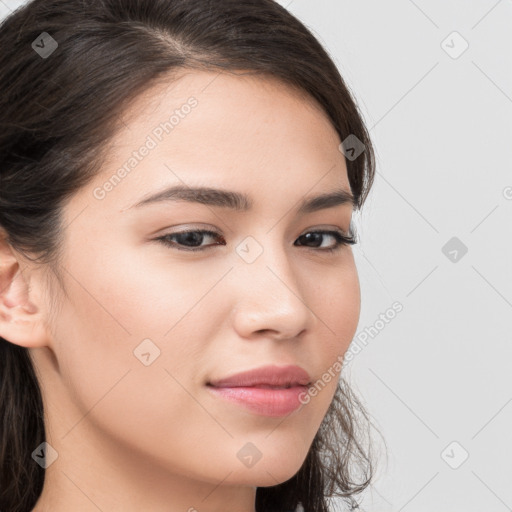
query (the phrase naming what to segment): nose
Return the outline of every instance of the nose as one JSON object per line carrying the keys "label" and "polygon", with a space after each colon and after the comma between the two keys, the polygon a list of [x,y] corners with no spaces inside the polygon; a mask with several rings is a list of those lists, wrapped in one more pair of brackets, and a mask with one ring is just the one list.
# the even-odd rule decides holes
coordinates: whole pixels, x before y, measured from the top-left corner
{"label": "nose", "polygon": [[282,246],[278,247],[278,243],[275,241],[266,243],[262,253],[252,263],[248,263],[243,260],[238,261],[231,277],[236,284],[234,315],[233,323],[236,330],[241,337],[250,338],[256,334],[263,335],[282,340],[296,338],[306,329],[313,329],[318,319],[308,303],[307,289],[312,286],[306,282],[307,276],[301,273],[297,267],[297,262],[290,261],[290,257]]}

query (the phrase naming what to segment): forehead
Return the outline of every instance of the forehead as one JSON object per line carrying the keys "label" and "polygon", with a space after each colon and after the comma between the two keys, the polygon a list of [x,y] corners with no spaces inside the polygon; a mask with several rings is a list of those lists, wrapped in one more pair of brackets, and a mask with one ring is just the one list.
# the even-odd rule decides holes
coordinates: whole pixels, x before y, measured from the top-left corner
{"label": "forehead", "polygon": [[110,181],[114,184],[110,189],[104,205],[116,198],[116,209],[124,210],[141,196],[166,185],[217,186],[238,190],[249,194],[263,189],[277,200],[284,195],[326,192],[331,188],[349,188],[344,157],[338,148],[340,139],[327,114],[315,100],[304,92],[288,86],[273,78],[244,73],[237,74],[188,70],[177,76],[170,76],[142,93],[121,115],[121,129],[109,143],[107,159],[100,174],[91,186],[98,187]]}
{"label": "forehead", "polygon": [[[215,104],[223,107],[234,106],[239,108],[229,114],[252,112],[256,107],[264,117],[279,104],[284,108],[307,109],[328,121],[328,116],[318,102],[300,87],[289,84],[277,77],[267,74],[250,71],[209,71],[185,68],[176,70],[157,79],[153,85],[134,98],[122,114],[122,120],[125,128],[134,123],[138,125],[144,122],[144,117],[155,115],[155,109],[177,108],[193,95],[202,103],[204,110],[213,110]],[[262,108],[265,104],[268,108]]]}

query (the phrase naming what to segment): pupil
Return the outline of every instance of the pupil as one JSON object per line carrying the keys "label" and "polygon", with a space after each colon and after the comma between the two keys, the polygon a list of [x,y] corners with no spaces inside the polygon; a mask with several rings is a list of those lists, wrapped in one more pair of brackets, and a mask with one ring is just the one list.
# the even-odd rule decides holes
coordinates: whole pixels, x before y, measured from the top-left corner
{"label": "pupil", "polygon": [[[181,239],[184,240],[186,246],[190,241],[192,246],[193,245],[201,245],[202,237],[203,235],[199,233],[195,232],[191,232],[187,233],[183,233],[178,236],[184,237]],[[196,242],[196,244],[193,243]]]}
{"label": "pupil", "polygon": [[[315,244],[315,247],[321,245],[321,237],[324,236],[320,233],[307,233],[307,234],[303,236],[307,238],[305,239],[308,241],[310,241],[319,242]],[[316,240],[315,238],[316,236]]]}

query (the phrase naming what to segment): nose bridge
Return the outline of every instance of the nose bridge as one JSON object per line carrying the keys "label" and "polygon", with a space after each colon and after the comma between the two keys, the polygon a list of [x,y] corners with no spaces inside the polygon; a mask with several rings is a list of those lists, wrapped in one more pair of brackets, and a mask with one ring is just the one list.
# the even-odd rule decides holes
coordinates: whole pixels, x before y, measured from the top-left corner
{"label": "nose bridge", "polygon": [[241,272],[240,279],[247,278],[251,283],[259,288],[258,283],[263,281],[269,288],[284,288],[283,293],[294,295],[302,295],[297,285],[297,275],[293,268],[292,263],[285,247],[280,238],[275,234],[260,234],[257,240],[253,235],[248,236],[237,246],[236,251],[239,257],[238,267],[237,271]]}

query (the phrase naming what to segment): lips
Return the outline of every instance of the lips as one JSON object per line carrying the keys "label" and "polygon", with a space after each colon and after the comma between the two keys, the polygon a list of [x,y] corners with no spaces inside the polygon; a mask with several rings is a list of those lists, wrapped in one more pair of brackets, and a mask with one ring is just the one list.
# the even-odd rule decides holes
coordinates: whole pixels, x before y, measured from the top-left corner
{"label": "lips", "polygon": [[295,365],[281,366],[271,365],[258,368],[245,372],[234,374],[225,378],[209,381],[207,385],[219,388],[254,387],[265,389],[283,389],[300,386],[308,386],[311,382],[311,378],[307,372],[301,367]]}

